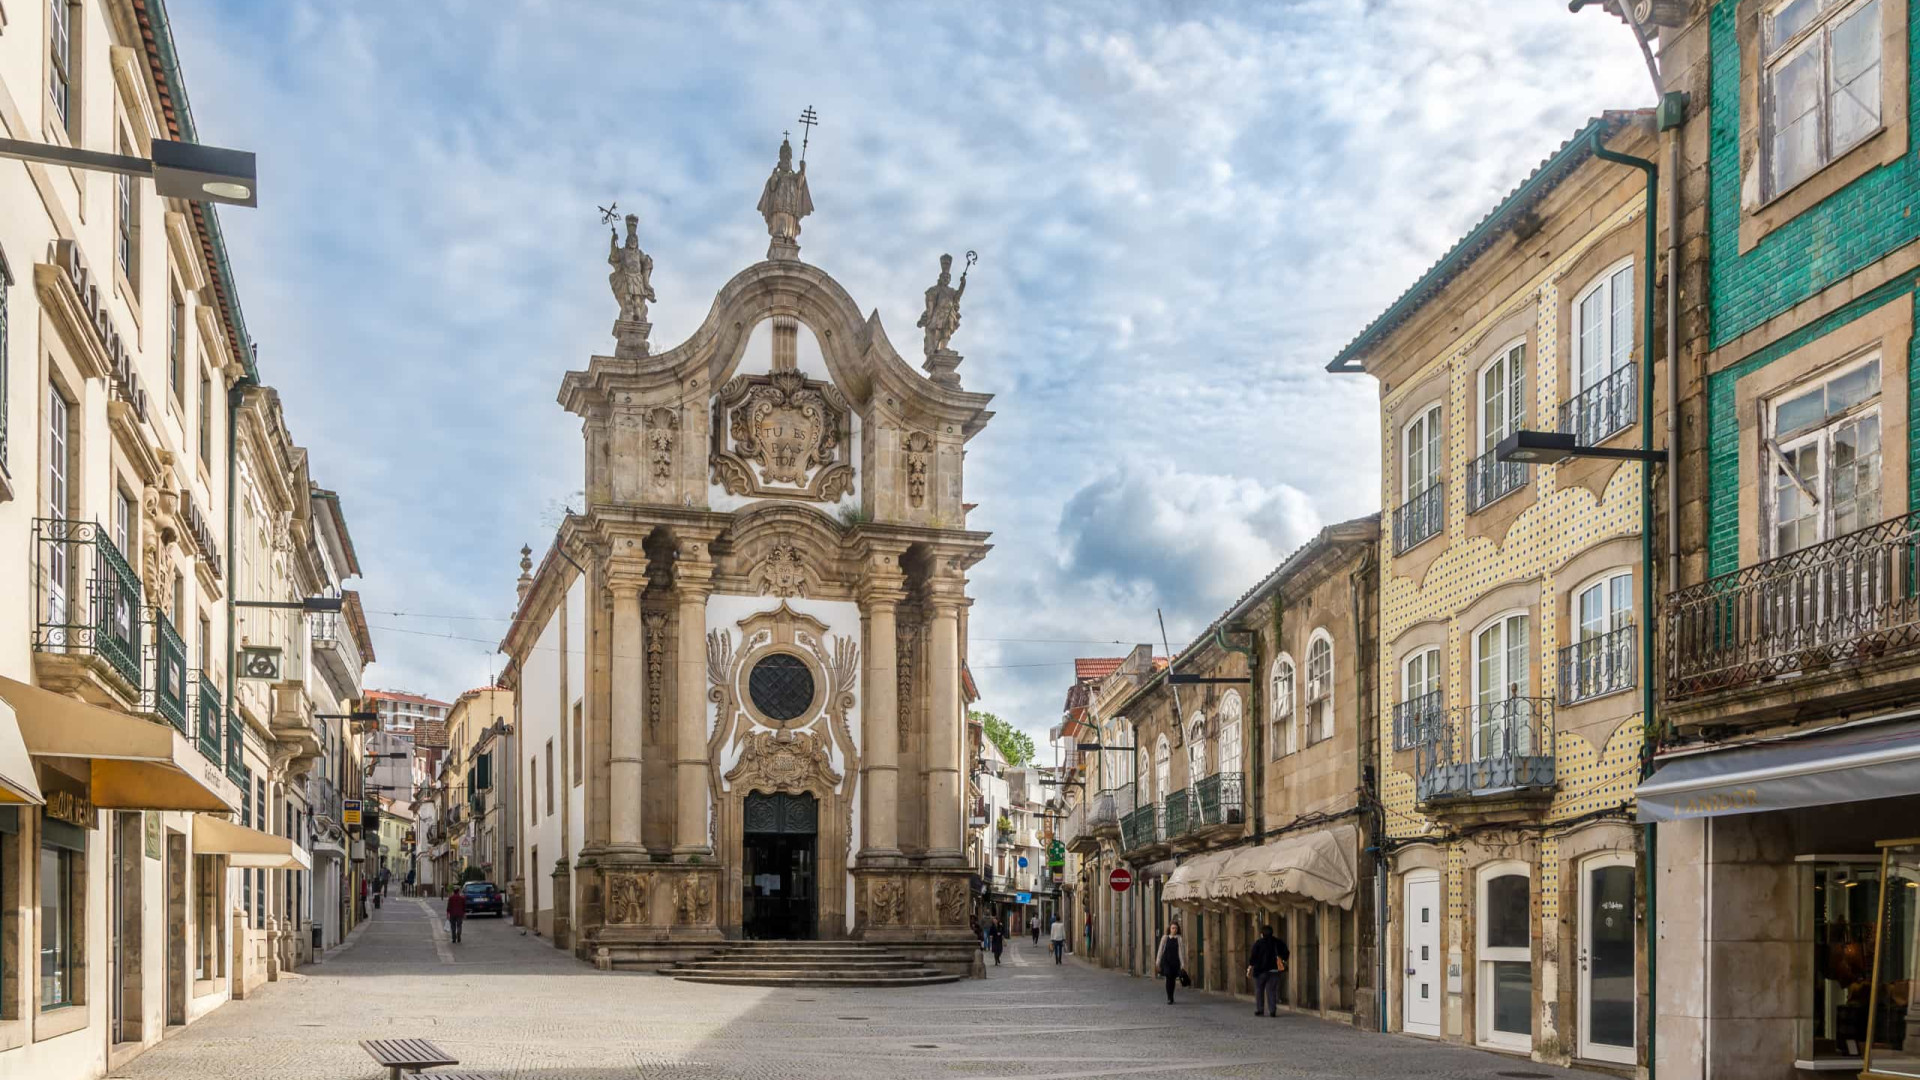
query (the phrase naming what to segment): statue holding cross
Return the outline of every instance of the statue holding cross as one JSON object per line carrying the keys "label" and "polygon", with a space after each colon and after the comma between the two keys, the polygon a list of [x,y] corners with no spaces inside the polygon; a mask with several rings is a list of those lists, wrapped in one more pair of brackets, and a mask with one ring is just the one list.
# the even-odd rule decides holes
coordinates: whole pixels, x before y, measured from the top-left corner
{"label": "statue holding cross", "polygon": [[[793,160],[793,149],[784,132],[776,166],[766,182],[757,208],[763,214],[772,241],[768,254],[768,258],[796,258],[799,250],[797,238],[801,230],[800,220],[813,211],[806,175],[806,164],[803,156],[796,170]],[[817,121],[810,106],[800,122],[809,130]],[[803,148],[808,140],[803,136]]]}

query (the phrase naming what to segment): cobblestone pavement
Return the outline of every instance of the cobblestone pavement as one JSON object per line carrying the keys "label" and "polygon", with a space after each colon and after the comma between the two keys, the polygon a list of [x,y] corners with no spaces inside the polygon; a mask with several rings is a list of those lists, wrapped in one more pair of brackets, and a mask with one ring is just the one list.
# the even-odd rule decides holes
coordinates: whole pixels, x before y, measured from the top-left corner
{"label": "cobblestone pavement", "polygon": [[424,901],[391,900],[357,936],[323,962],[216,1011],[113,1074],[136,1080],[384,1080],[357,1042],[366,1038],[428,1036],[461,1060],[460,1070],[485,1071],[503,1080],[629,1080],[636,1077],[888,1079],[1015,1077],[1029,1080],[1112,1077],[1411,1078],[1566,1078],[1595,1076],[1412,1038],[1365,1033],[1306,1017],[1254,1018],[1247,1002],[1191,993],[1169,1008],[1157,984],[1073,963],[1055,967],[1043,947],[1010,941],[1006,963],[981,980],[905,990],[775,990],[682,983],[650,974],[597,972],[502,920],[469,919],[462,944],[452,945]]}

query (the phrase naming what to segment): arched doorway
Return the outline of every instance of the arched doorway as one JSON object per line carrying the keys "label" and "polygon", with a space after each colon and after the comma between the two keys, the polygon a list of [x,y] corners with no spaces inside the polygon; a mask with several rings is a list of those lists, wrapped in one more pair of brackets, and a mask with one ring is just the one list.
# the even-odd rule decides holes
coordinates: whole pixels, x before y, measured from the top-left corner
{"label": "arched doorway", "polygon": [[818,800],[810,793],[765,793],[753,790],[744,799],[742,818],[742,934],[749,939],[810,939],[816,936]]}

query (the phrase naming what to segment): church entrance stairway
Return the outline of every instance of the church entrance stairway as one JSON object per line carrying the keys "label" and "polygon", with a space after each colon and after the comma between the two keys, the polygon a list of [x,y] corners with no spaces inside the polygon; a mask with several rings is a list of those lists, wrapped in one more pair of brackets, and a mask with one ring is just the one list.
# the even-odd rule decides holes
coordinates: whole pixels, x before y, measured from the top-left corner
{"label": "church entrance stairway", "polygon": [[661,973],[684,981],[759,986],[831,987],[906,987],[958,981],[960,975],[948,974],[879,945],[859,942],[799,941],[744,941],[726,943],[704,958],[679,962],[661,969]]}

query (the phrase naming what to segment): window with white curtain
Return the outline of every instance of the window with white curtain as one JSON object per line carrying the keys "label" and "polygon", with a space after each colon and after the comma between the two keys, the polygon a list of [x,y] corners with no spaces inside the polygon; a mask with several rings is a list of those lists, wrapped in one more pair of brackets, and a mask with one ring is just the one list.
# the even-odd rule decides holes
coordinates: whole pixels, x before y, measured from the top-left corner
{"label": "window with white curtain", "polygon": [[1305,718],[1306,740],[1309,745],[1330,738],[1333,733],[1333,665],[1331,636],[1323,629],[1316,629],[1310,639],[1307,662],[1306,714]]}
{"label": "window with white curtain", "polygon": [[1270,756],[1277,757],[1292,753],[1296,747],[1293,721],[1295,670],[1291,657],[1283,653],[1276,658],[1271,666],[1270,727]]}
{"label": "window with white curtain", "polygon": [[1196,783],[1209,773],[1204,718],[1198,711],[1191,716],[1188,725],[1187,754],[1189,770],[1188,779],[1189,786]]}
{"label": "window with white curtain", "polygon": [[1170,793],[1170,774],[1171,751],[1170,741],[1167,735],[1163,733],[1158,738],[1155,751],[1155,795],[1159,801],[1164,802]]}
{"label": "window with white curtain", "polygon": [[1219,710],[1219,770],[1224,773],[1243,772],[1241,757],[1242,731],[1242,706],[1239,694],[1229,689],[1222,699]]}

